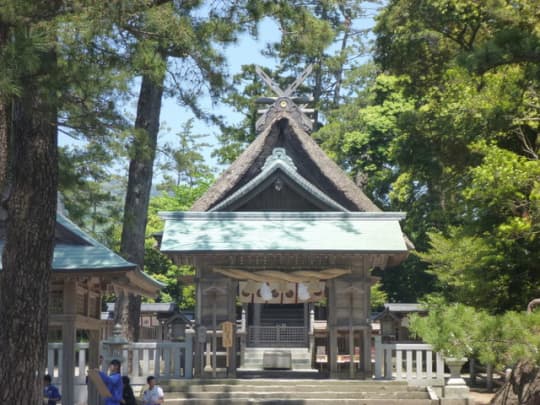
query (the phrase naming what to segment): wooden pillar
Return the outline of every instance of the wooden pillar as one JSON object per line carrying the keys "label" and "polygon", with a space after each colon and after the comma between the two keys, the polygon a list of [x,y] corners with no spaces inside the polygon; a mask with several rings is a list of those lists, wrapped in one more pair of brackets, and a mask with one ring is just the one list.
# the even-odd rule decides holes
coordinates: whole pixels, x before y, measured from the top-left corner
{"label": "wooden pillar", "polygon": [[337,328],[333,325],[329,325],[329,352],[328,356],[330,376],[332,378],[336,378],[338,370],[337,369],[337,356],[338,352],[337,339]]}
{"label": "wooden pillar", "polygon": [[62,369],[63,371],[61,380],[62,390],[62,401],[67,404],[74,404],[74,366],[75,362],[74,360],[75,348],[76,332],[74,320],[71,319],[64,322],[62,326],[62,354],[63,352],[62,361]]}
{"label": "wooden pillar", "polygon": [[217,374],[217,320],[217,292],[214,292],[211,297],[212,303],[212,377],[216,378]]}
{"label": "wooden pillar", "polygon": [[364,374],[364,379],[372,379],[373,375],[372,373],[371,356],[372,349],[371,310],[371,302],[370,300],[372,279],[371,278],[368,269],[364,269],[364,280],[363,284],[364,294],[364,305],[365,311],[364,311],[366,327],[363,332],[363,342],[361,356],[361,362]]}
{"label": "wooden pillar", "polygon": [[[253,303],[253,308],[254,312],[253,315],[254,335],[255,345],[258,346],[259,342],[260,333],[261,319],[262,304],[258,303]],[[248,335],[249,337],[249,332]]]}
{"label": "wooden pillar", "polygon": [[242,315],[241,328],[239,333],[240,343],[240,366],[241,368],[245,367],[245,354],[246,344],[247,322],[247,313],[248,305],[244,303],[242,306]]}
{"label": "wooden pillar", "polygon": [[362,334],[363,338],[363,341],[361,355],[361,363],[363,367],[364,375],[363,379],[372,379],[373,375],[372,376],[371,355],[371,328],[368,324],[368,328],[365,329]]}
{"label": "wooden pillar", "polygon": [[[91,330],[89,333],[89,356],[88,363],[89,369],[94,369],[100,367],[99,355],[100,330]],[[88,405],[99,405],[99,396],[96,389],[92,384],[88,383]]]}
{"label": "wooden pillar", "polygon": [[201,329],[198,328],[202,325],[202,308],[203,302],[202,286],[200,280],[201,277],[199,269],[197,267],[196,272],[198,276],[196,283],[196,300],[195,317],[195,321],[197,328],[197,337],[195,347],[195,356],[194,361],[195,365],[194,369],[195,375],[201,377],[203,373],[204,369],[204,347],[205,343],[203,339],[204,339],[205,334],[201,333]]}
{"label": "wooden pillar", "polygon": [[228,349],[229,361],[229,366],[227,372],[228,377],[236,377],[237,359],[237,336],[236,307],[236,302],[237,290],[238,282],[234,280],[229,280],[228,296],[228,300],[229,310],[228,319],[233,325],[233,332],[232,347]]}
{"label": "wooden pillar", "polygon": [[349,295],[349,315],[348,340],[350,361],[349,362],[349,378],[354,378],[355,371],[354,358],[354,333],[353,322],[354,316],[353,312],[354,306],[354,295],[356,292],[355,288],[348,291]]}
{"label": "wooden pillar", "polygon": [[350,357],[349,368],[349,378],[354,378],[355,373],[354,352],[354,330],[352,326],[350,326],[348,332],[349,336],[349,353]]}
{"label": "wooden pillar", "polygon": [[75,317],[77,309],[77,285],[75,279],[65,279],[63,289],[63,312],[66,316],[62,326],[62,378],[61,376],[62,401],[67,404],[74,404],[74,366],[75,344],[76,336]]}
{"label": "wooden pillar", "polygon": [[328,362],[330,377],[333,378],[337,376],[337,356],[338,352],[337,337],[336,303],[335,294],[335,281],[331,279],[328,283],[328,320],[327,322],[329,342],[328,343]]}

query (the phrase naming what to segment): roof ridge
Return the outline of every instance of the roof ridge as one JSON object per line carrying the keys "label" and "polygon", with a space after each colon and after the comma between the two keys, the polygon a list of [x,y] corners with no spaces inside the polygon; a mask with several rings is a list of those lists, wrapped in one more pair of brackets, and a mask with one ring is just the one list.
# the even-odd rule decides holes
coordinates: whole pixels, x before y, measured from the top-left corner
{"label": "roof ridge", "polygon": [[282,131],[280,122],[286,122],[286,126],[297,139],[303,151],[318,169],[326,181],[340,193],[340,198],[337,202],[349,210],[366,211],[381,211],[334,161],[330,159],[315,141],[298,124],[287,111],[283,110],[273,116],[271,122],[261,133],[228,168],[221,175],[205,194],[194,203],[191,210],[196,211],[208,211],[227,198],[252,167],[257,164],[257,160],[264,151],[270,136],[276,136],[277,131]]}

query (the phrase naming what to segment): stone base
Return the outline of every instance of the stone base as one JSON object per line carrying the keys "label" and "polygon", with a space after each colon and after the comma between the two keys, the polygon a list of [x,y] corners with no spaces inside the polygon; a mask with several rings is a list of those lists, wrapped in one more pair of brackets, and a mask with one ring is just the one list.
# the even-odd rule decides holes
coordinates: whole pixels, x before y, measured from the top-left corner
{"label": "stone base", "polygon": [[440,405],[474,405],[475,403],[474,399],[470,398],[441,398],[440,401]]}
{"label": "stone base", "polygon": [[443,397],[445,398],[452,399],[456,398],[457,399],[468,399],[469,397],[470,391],[468,386],[464,385],[451,384],[445,386],[443,392]]}
{"label": "stone base", "polygon": [[292,357],[290,351],[269,351],[263,353],[263,369],[267,370],[268,369],[279,369],[290,370],[292,367]]}

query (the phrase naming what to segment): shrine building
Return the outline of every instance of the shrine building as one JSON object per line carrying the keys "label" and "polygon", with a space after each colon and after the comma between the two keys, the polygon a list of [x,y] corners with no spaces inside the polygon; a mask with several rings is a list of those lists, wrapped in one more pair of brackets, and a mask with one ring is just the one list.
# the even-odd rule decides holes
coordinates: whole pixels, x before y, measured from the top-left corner
{"label": "shrine building", "polygon": [[[340,167],[327,156],[310,135],[311,122],[292,94],[303,78],[299,79],[284,91],[264,77],[278,95],[257,122],[257,137],[206,193],[192,206],[191,212],[161,212],[165,225],[160,249],[180,265],[192,265],[196,271],[196,324],[199,335],[195,361],[196,373],[217,375],[217,370],[224,369],[230,377],[243,370],[314,370],[324,366],[332,377],[370,378],[371,374],[371,330],[370,287],[376,281],[370,271],[398,265],[406,258],[412,245],[403,234],[399,223],[406,215],[400,212],[383,212],[374,204]],[[224,347],[221,326],[226,321],[235,325],[231,349]],[[228,352],[226,362],[218,359],[218,352]]]}

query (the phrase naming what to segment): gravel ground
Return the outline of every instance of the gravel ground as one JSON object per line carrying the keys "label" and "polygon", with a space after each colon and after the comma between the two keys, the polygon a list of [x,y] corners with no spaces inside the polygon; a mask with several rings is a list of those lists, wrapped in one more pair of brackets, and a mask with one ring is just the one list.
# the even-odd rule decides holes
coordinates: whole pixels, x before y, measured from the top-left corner
{"label": "gravel ground", "polygon": [[475,400],[475,404],[478,405],[488,405],[495,394],[493,393],[489,393],[476,390],[472,389],[470,393],[470,396]]}

